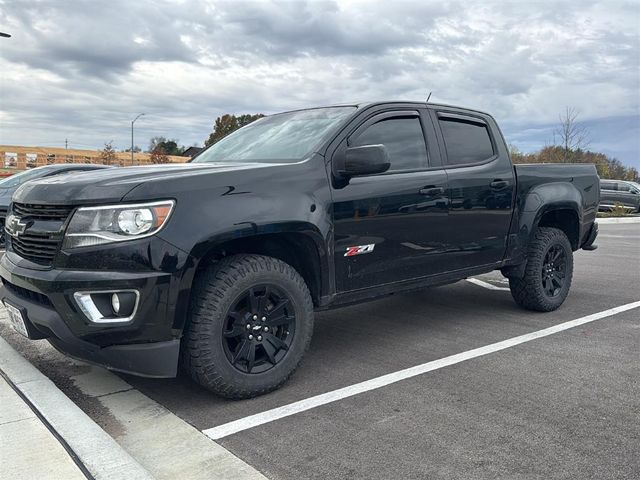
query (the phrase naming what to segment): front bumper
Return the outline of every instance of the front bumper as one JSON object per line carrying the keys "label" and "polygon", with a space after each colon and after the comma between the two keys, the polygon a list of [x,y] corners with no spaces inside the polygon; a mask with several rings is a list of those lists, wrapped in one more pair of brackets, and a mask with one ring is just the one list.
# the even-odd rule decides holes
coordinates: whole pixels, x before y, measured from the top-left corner
{"label": "front bumper", "polygon": [[56,349],[69,356],[105,367],[109,369],[140,376],[161,378],[172,377],[176,376],[180,344],[178,339],[161,342],[156,342],[139,344],[117,345],[102,347],[82,340],[75,336],[54,309],[41,305],[34,301],[27,301],[4,286],[0,291],[0,297],[3,301],[19,307],[24,313],[28,331],[35,331],[39,338],[46,338]]}
{"label": "front bumper", "polygon": [[[173,328],[175,297],[172,287],[174,275],[162,271],[124,272],[69,270],[33,270],[13,264],[6,254],[0,261],[0,274],[3,284],[0,294],[0,299],[22,310],[30,331],[35,333],[34,338],[46,338],[55,348],[72,357],[102,365],[110,369],[148,377],[172,377],[176,376],[181,333]],[[140,292],[140,304],[136,315],[128,323],[115,325],[94,324],[85,317],[73,299],[73,293],[80,290],[122,289],[133,288]]]}

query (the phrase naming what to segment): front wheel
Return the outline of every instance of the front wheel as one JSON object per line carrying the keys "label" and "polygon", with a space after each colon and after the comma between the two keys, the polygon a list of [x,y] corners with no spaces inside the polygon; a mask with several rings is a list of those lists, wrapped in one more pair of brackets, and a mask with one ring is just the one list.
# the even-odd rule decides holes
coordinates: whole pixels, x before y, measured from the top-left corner
{"label": "front wheel", "polygon": [[555,310],[560,307],[568,295],[572,281],[573,269],[573,252],[569,241],[565,233],[557,228],[543,227],[537,229],[528,247],[527,264],[523,278],[510,278],[509,282],[511,293],[516,303],[522,307],[530,310],[546,312]]}
{"label": "front wheel", "polygon": [[229,398],[251,398],[276,389],[286,381],[296,368],[309,345],[313,328],[313,305],[309,291],[303,279],[293,267],[275,258],[256,255],[235,255],[224,259],[206,269],[197,277],[193,289],[188,328],[183,337],[182,354],[183,366],[196,382],[217,394]]}

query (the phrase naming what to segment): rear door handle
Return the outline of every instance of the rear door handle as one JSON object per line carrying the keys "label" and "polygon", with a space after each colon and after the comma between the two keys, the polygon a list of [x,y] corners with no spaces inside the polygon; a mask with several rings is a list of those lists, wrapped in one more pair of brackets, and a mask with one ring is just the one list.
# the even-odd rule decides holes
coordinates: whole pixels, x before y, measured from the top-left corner
{"label": "rear door handle", "polygon": [[443,195],[444,193],[444,188],[442,187],[427,186],[427,187],[422,188],[418,191],[421,195],[430,196],[434,196]]}
{"label": "rear door handle", "polygon": [[502,189],[508,186],[509,185],[509,181],[499,180],[501,179],[496,179],[490,183],[490,187],[497,190]]}

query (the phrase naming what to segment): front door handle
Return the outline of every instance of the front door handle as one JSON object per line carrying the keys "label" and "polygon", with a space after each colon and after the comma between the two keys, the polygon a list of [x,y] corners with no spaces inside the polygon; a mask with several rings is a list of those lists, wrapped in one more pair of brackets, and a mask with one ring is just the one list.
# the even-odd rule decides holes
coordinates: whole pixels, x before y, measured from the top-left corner
{"label": "front door handle", "polygon": [[509,185],[509,181],[499,180],[501,179],[496,179],[490,183],[490,187],[493,189],[498,190],[502,189],[508,186]]}
{"label": "front door handle", "polygon": [[427,187],[422,188],[418,191],[421,195],[430,196],[434,196],[443,195],[444,193],[444,188],[442,187],[427,186]]}

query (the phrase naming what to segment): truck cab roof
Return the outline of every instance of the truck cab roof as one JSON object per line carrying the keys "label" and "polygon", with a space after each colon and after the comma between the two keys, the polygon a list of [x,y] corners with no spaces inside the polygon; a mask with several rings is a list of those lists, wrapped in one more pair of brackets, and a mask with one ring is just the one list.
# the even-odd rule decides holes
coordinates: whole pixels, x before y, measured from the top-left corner
{"label": "truck cab roof", "polygon": [[452,109],[464,112],[479,114],[491,117],[489,113],[480,110],[449,104],[403,100],[381,100],[377,101],[370,101],[350,102],[311,107],[290,110],[276,113],[288,113],[298,111],[311,110],[323,108],[350,107],[354,107],[360,110],[375,107],[388,105],[391,106],[411,106],[422,107],[426,106],[447,109]]}

